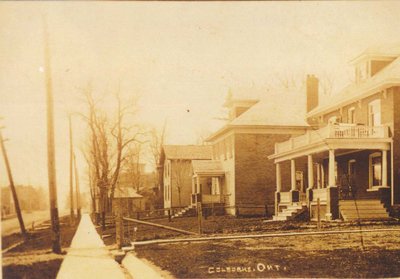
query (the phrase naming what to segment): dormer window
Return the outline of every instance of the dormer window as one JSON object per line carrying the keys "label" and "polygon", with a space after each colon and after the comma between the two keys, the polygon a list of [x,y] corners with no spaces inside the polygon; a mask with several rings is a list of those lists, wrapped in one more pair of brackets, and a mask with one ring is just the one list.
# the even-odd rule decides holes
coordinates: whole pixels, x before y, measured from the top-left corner
{"label": "dormer window", "polygon": [[370,77],[369,72],[370,74],[369,67],[369,61],[365,61],[361,63],[359,63],[356,67],[356,81],[357,83],[365,80]]}

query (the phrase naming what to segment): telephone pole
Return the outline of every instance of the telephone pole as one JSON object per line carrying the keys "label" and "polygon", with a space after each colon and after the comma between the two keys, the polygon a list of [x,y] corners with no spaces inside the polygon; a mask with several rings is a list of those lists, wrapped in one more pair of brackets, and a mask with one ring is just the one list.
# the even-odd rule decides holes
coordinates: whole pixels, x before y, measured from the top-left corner
{"label": "telephone pole", "polygon": [[73,159],[74,161],[73,146],[72,127],[71,119],[71,115],[69,114],[68,118],[69,122],[69,130],[70,150],[70,172],[69,176],[70,190],[70,221],[72,225],[74,222],[74,211],[73,184]]}
{"label": "telephone pole", "polygon": [[50,62],[50,58],[48,38],[47,27],[46,23],[45,18],[43,18],[44,28],[44,43],[45,51],[44,55],[45,63],[44,67],[46,88],[47,119],[47,136],[48,174],[49,188],[50,210],[51,221],[53,234],[52,239],[53,241],[52,250],[54,253],[61,254],[60,231],[57,200],[56,172],[55,161],[54,127],[54,106],[52,90],[52,83]]}
{"label": "telephone pole", "polygon": [[1,147],[4,159],[7,172],[10,184],[10,186],[14,202],[16,212],[20,227],[21,233],[22,234],[25,239],[26,237],[26,231],[21,212],[19,204],[18,198],[15,187],[9,162],[4,143],[4,140],[2,136],[1,129],[0,131],[0,139]]}
{"label": "telephone pole", "polygon": [[78,169],[77,169],[75,153],[74,155],[74,160],[75,176],[76,192],[77,210],[77,217],[79,221],[81,217],[81,213],[80,196],[79,179]]}

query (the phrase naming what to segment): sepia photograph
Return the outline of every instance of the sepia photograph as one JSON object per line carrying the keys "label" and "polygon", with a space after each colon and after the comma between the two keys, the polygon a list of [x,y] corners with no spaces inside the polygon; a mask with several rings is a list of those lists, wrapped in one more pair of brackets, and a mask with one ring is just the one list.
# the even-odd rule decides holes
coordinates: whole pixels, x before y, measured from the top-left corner
{"label": "sepia photograph", "polygon": [[219,278],[400,278],[400,2],[394,1],[0,1],[0,97],[1,279],[94,279]]}

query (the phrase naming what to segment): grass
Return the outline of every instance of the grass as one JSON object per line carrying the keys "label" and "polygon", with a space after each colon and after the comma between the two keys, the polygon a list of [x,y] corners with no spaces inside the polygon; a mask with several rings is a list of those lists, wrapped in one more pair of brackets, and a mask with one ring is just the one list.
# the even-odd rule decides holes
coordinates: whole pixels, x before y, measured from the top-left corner
{"label": "grass", "polygon": [[[185,278],[258,277],[316,277],[357,278],[400,277],[400,232],[383,232],[378,233],[363,233],[363,246],[358,234],[348,234],[321,236],[275,237],[275,238],[214,241],[179,244],[163,244],[147,246],[140,246],[135,249],[138,256],[146,258],[179,278]],[[389,240],[387,242],[377,243],[373,240],[377,238]]]}
{"label": "grass", "polygon": [[[48,227],[43,229],[39,229],[28,234],[28,239],[21,244],[11,249],[2,255],[3,259],[3,277],[8,279],[15,278],[55,278],[61,265],[63,259],[63,255],[56,255],[51,252],[52,238],[52,234],[51,229]],[[78,224],[70,226],[69,221],[69,217],[60,217],[61,245],[63,249],[68,248],[70,245]],[[2,237],[3,249],[5,249],[22,240],[21,234],[13,234],[13,235]]]}

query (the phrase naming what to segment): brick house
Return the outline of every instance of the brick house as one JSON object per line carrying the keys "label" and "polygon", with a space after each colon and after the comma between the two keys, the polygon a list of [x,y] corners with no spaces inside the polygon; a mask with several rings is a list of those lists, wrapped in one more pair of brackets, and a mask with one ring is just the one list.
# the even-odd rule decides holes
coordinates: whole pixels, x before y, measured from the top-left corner
{"label": "brick house", "polygon": [[[276,196],[275,219],[285,220],[295,215],[306,207],[312,219],[316,217],[317,204],[319,200],[321,216],[327,219],[336,219],[341,217],[346,220],[370,218],[388,218],[388,212],[400,203],[400,47],[383,49],[368,49],[352,61],[355,68],[355,81],[339,93],[328,97],[322,102],[318,100],[318,79],[312,76],[308,77],[307,86],[316,89],[308,91],[306,121],[314,128],[299,136],[293,137],[276,145],[274,153],[269,157],[276,165]],[[305,177],[306,187],[299,187],[295,180],[298,173]],[[282,172],[282,165],[290,163],[291,173],[287,178]]]}
{"label": "brick house", "polygon": [[[226,213],[233,215],[265,215],[267,206],[267,213],[272,214],[274,207],[275,174],[273,161],[267,159],[274,149],[275,143],[288,139],[292,135],[303,134],[308,126],[302,117],[298,117],[305,109],[292,105],[291,99],[293,95],[289,92],[279,93],[281,99],[268,98],[264,90],[264,95],[257,99],[236,98],[229,94],[225,105],[229,110],[229,119],[226,125],[208,137],[206,141],[212,146],[212,160],[203,163],[193,162],[193,197],[200,195],[202,203],[222,203],[226,209]],[[197,202],[195,198],[191,198],[193,203]]]}
{"label": "brick house", "polygon": [[160,158],[160,166],[162,166],[163,188],[164,208],[184,207],[191,204],[192,184],[192,176],[193,172],[192,163],[193,160],[210,160],[212,157],[212,147],[208,145],[163,145]]}

